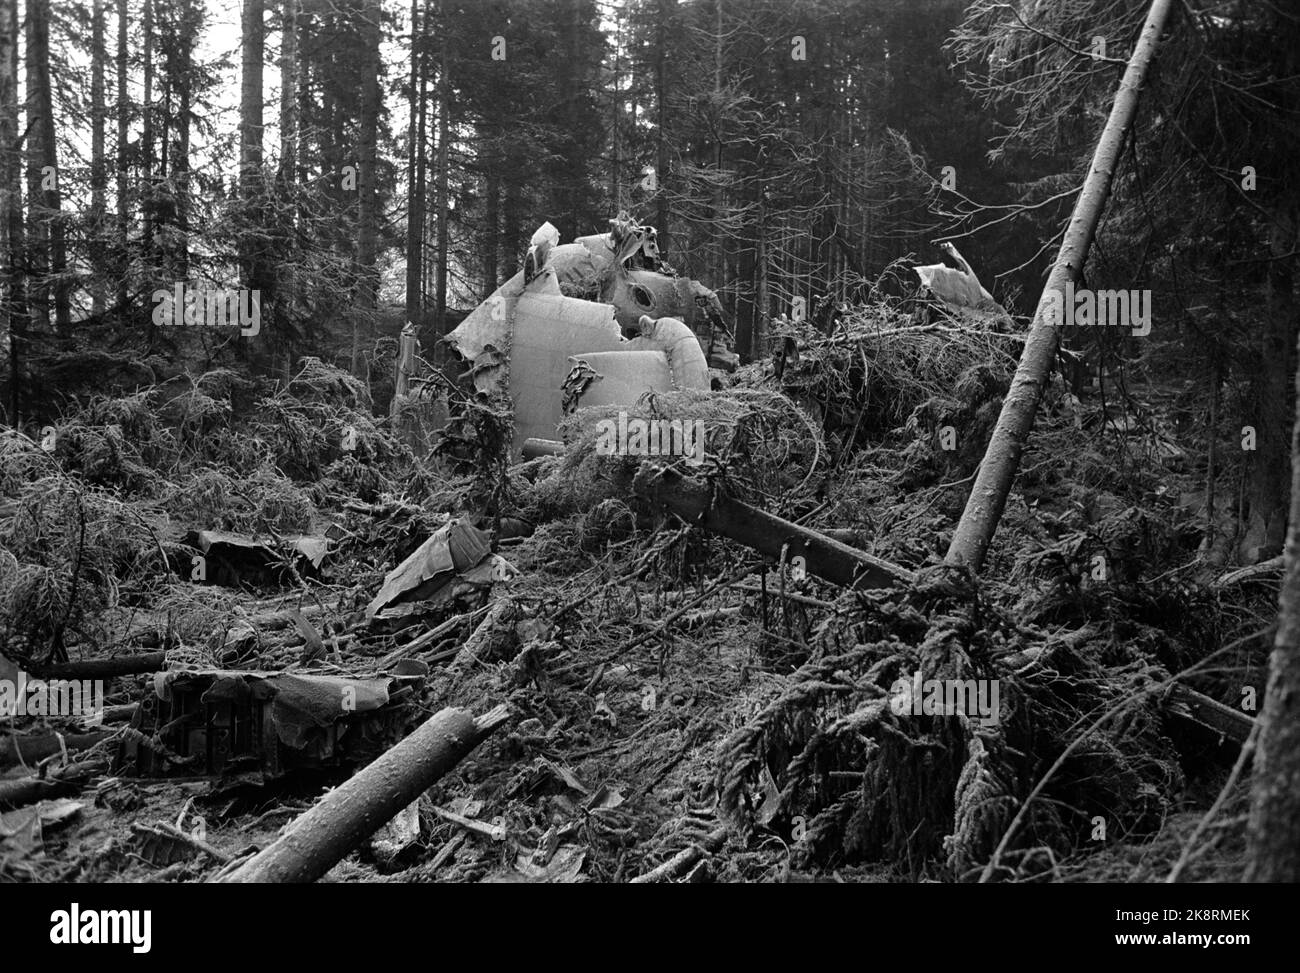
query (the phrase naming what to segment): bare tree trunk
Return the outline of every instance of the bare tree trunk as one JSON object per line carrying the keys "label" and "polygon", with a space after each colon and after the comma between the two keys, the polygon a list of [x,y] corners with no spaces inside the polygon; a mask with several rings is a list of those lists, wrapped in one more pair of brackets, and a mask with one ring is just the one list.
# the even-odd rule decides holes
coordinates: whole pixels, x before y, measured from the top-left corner
{"label": "bare tree trunk", "polygon": [[1249,474],[1248,499],[1249,513],[1239,554],[1247,563],[1257,563],[1277,555],[1284,539],[1289,480],[1288,460],[1291,398],[1287,385],[1293,371],[1297,314],[1294,286],[1295,249],[1300,235],[1300,206],[1286,194],[1270,209],[1273,220],[1269,233],[1268,296],[1265,318],[1259,331],[1260,372],[1255,378],[1257,444]]}
{"label": "bare tree trunk", "polygon": [[999,521],[1058,346],[1058,323],[1049,319],[1049,309],[1057,305],[1068,281],[1076,281],[1083,267],[1110,190],[1112,178],[1138,105],[1140,88],[1172,5],[1172,0],[1153,0],[1117,93],[1056,260],[1036,310],[1019,365],[945,560],[979,572]]}
{"label": "bare tree trunk", "polygon": [[[522,238],[522,203],[517,182],[513,180],[506,180],[503,190],[502,215],[502,233],[501,246],[505,261],[500,272],[500,278],[509,279],[520,269],[519,257]],[[515,171],[512,166],[506,171]]]}
{"label": "bare tree trunk", "polygon": [[142,204],[142,221],[143,249],[147,259],[151,253],[153,246],[154,228],[154,130],[153,91],[155,73],[153,51],[155,46],[154,33],[154,0],[144,0],[143,17],[142,51],[144,56],[144,82],[141,109],[142,123],[140,167],[142,192],[144,197]]}
{"label": "bare tree trunk", "polygon": [[499,220],[500,200],[500,183],[498,166],[494,164],[489,167],[486,179],[484,261],[483,269],[484,279],[484,299],[498,287],[498,263],[500,243]]}
{"label": "bare tree trunk", "polygon": [[[766,356],[767,348],[768,321],[770,316],[769,260],[767,241],[768,235],[766,201],[762,198],[758,209],[756,258],[755,262],[756,284],[755,313],[753,327],[753,342],[750,353],[756,361]],[[759,188],[760,196],[765,198],[765,189]]]}
{"label": "bare tree trunk", "polygon": [[614,19],[613,41],[614,53],[612,108],[610,123],[611,153],[610,182],[610,195],[615,215],[623,209],[621,180],[622,150],[620,133],[621,99],[620,91],[622,40],[622,9],[616,6],[613,11]]}
{"label": "bare tree trunk", "polygon": [[424,153],[423,140],[425,104],[423,94],[423,65],[425,45],[420,35],[420,0],[412,0],[411,13],[411,68],[408,99],[409,114],[408,129],[408,202],[406,256],[406,312],[408,320],[417,321],[421,308],[422,271],[424,228],[424,198],[420,188],[423,178]]}
{"label": "bare tree trunk", "polygon": [[[727,244],[724,228],[724,191],[722,183],[724,152],[722,126],[718,126],[714,147],[715,180],[712,190],[713,233],[719,264],[725,263],[724,255]],[[714,62],[714,89],[715,104],[722,104],[722,95],[724,58],[723,37],[723,13],[722,0],[714,0],[715,11]],[[719,265],[715,287],[725,286],[725,269]]]}
{"label": "bare tree trunk", "polygon": [[[128,297],[127,281],[129,258],[129,236],[130,212],[128,204],[129,152],[128,132],[129,106],[127,95],[127,84],[129,53],[128,29],[129,25],[128,0],[117,0],[117,49],[116,53],[117,85],[116,119],[117,123],[117,168],[116,195],[118,246],[116,269],[119,276],[117,294],[119,313],[125,313]],[[153,331],[152,317],[146,323],[147,333],[152,341]]]}
{"label": "bare tree trunk", "polygon": [[446,334],[447,280],[449,197],[448,191],[449,147],[449,123],[450,101],[446,31],[444,22],[439,75],[439,151],[437,165],[437,196],[438,218],[435,329],[437,335],[442,336]]}
{"label": "bare tree trunk", "polygon": [[357,180],[359,195],[357,248],[356,253],[358,281],[357,312],[353,319],[352,371],[359,374],[362,325],[369,327],[376,300],[375,264],[378,228],[377,167],[378,116],[381,108],[380,73],[380,9],[378,3],[371,0],[361,10],[361,35],[363,39],[365,61],[360,116],[359,154]]}
{"label": "bare tree trunk", "polygon": [[[298,45],[300,0],[283,0],[281,11],[281,46],[279,64],[281,89],[279,111],[280,141],[276,180],[280,196],[287,208],[281,219],[285,227],[281,247],[280,275],[277,284],[282,312],[287,317],[297,304],[301,283],[294,269],[296,234],[299,222],[296,182],[298,160],[299,116],[299,68]],[[287,337],[273,344],[284,352],[282,359],[272,361],[273,369],[278,367],[287,382],[292,368],[293,351]]]}
{"label": "bare tree trunk", "polygon": [[94,0],[92,9],[91,76],[91,125],[92,131],[90,183],[91,187],[90,230],[89,252],[92,271],[94,275],[91,285],[92,299],[92,315],[99,316],[104,313],[106,302],[103,274],[105,269],[104,264],[103,227],[106,209],[106,172],[105,149],[106,127],[105,78],[106,57],[105,40],[105,0]]}
{"label": "bare tree trunk", "polygon": [[[1248,825],[1247,882],[1300,882],[1300,410],[1298,406],[1291,440],[1291,477],[1290,516],[1284,556],[1285,574],[1280,594],[1279,622],[1274,642],[1254,764],[1251,810]],[[1300,399],[1300,371],[1296,377],[1296,396]]]}
{"label": "bare tree trunk", "polygon": [[[240,195],[243,203],[245,224],[239,246],[241,269],[246,289],[261,291],[262,287],[261,244],[253,239],[252,227],[260,222],[260,201],[262,197],[263,133],[264,120],[263,71],[265,35],[263,0],[243,0],[241,27],[241,88],[239,133],[240,139]],[[247,352],[244,343],[236,341],[236,354],[243,356]],[[268,296],[261,294],[263,301]]]}
{"label": "bare tree trunk", "polygon": [[26,0],[26,95],[28,220],[30,240],[28,255],[34,281],[30,289],[31,320],[39,331],[48,331],[50,326],[49,302],[52,249],[51,244],[59,203],[52,109],[48,61],[48,39],[49,11],[48,0]]}
{"label": "bare tree trunk", "polygon": [[278,176],[282,187],[287,188],[294,184],[298,130],[298,89],[297,24],[299,0],[284,0],[282,8],[282,27],[280,65],[281,95],[280,100],[280,151],[278,165]]}
{"label": "bare tree trunk", "polygon": [[656,225],[660,250],[666,254],[670,249],[669,207],[665,187],[668,172],[669,158],[667,135],[668,115],[666,103],[667,97],[667,67],[670,55],[667,49],[668,41],[668,21],[675,6],[675,0],[658,0],[656,71],[657,132],[656,173]]}
{"label": "bare tree trunk", "polygon": [[0,153],[0,191],[3,195],[2,222],[0,227],[5,243],[4,284],[4,310],[10,345],[10,388],[9,421],[17,428],[21,419],[21,356],[24,349],[27,317],[23,263],[24,237],[22,189],[22,162],[18,139],[19,129],[18,78],[18,0],[0,0]]}

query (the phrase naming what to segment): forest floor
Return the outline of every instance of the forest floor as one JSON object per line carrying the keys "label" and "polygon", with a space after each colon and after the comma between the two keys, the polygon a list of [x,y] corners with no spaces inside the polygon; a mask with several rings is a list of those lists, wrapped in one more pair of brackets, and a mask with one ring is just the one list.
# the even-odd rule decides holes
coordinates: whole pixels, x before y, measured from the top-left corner
{"label": "forest floor", "polygon": [[[8,431],[0,442],[0,678],[68,662],[166,655],[166,669],[109,678],[103,718],[8,716],[0,733],[0,879],[23,881],[202,881],[230,874],[363,762],[445,706],[481,713],[504,702],[511,718],[386,826],[328,870],[327,881],[627,881],[643,875],[678,881],[1137,881],[1238,879],[1242,865],[1245,806],[1240,739],[1190,710],[1171,690],[1183,684],[1232,707],[1262,689],[1278,571],[1233,575],[1207,558],[1203,429],[1190,389],[1153,384],[1131,369],[1126,391],[1050,386],[979,587],[940,564],[1014,367],[1016,338],[978,324],[919,326],[881,309],[861,309],[834,339],[801,332],[797,354],[742,369],[721,392],[654,396],[629,412],[706,423],[706,461],[681,469],[734,496],[917,573],[911,585],[850,592],[683,521],[635,495],[640,459],[598,455],[595,411],[566,419],[567,454],[503,468],[475,455],[426,459],[409,422],[378,419],[363,385],[314,359],[283,389],[220,371],[82,403],[35,440]],[[888,687],[912,674],[999,680],[998,720],[898,712]],[[328,681],[368,701],[326,719],[308,690]],[[494,418],[480,406],[472,425],[485,443]]]}

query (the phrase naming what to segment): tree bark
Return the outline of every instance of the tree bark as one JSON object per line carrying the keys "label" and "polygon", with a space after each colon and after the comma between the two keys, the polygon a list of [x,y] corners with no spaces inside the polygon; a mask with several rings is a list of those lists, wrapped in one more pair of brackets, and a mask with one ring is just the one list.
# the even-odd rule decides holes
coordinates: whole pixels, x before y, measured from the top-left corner
{"label": "tree bark", "polygon": [[[27,169],[30,240],[28,251],[35,281],[31,289],[31,318],[39,330],[49,330],[50,277],[64,271],[66,262],[60,213],[59,177],[49,70],[49,0],[28,0],[26,12],[26,79]],[[56,286],[56,324],[63,330],[71,323],[66,285],[60,282]]]}
{"label": "tree bark", "polygon": [[91,168],[90,175],[91,193],[89,254],[91,267],[94,275],[91,285],[92,301],[92,315],[97,317],[103,314],[106,306],[103,234],[106,209],[106,180],[107,176],[105,154],[106,123],[105,78],[106,59],[105,36],[105,0],[94,0],[92,9],[91,72]]}
{"label": "tree bark", "polygon": [[280,100],[280,151],[278,165],[278,177],[281,187],[286,190],[294,184],[298,130],[298,61],[297,48],[298,0],[284,0],[282,8],[282,24],[280,66],[281,93]]}
{"label": "tree bark", "polygon": [[1249,564],[1276,556],[1284,541],[1290,479],[1289,458],[1292,398],[1288,393],[1288,383],[1294,370],[1297,327],[1297,308],[1294,293],[1294,254],[1300,235],[1300,206],[1287,192],[1270,211],[1273,220],[1269,233],[1270,259],[1267,274],[1267,304],[1259,340],[1260,370],[1253,383],[1256,403],[1257,448],[1250,463],[1247,522],[1238,554]]}
{"label": "tree bark", "polygon": [[484,260],[483,269],[483,296],[485,300],[498,286],[498,267],[500,243],[500,181],[498,165],[491,163],[486,176]]}
{"label": "tree bark", "polygon": [[1005,505],[1034,416],[1055,356],[1059,339],[1058,322],[1049,321],[1048,311],[1055,303],[1049,295],[1064,295],[1066,282],[1078,280],[1109,194],[1113,176],[1138,105],[1140,88],[1172,5],[1172,0],[1153,0],[1099,141],[1055,263],[1037,307],[1021,359],[946,558],[948,563],[967,566],[974,573],[980,570]]}
{"label": "tree bark", "polygon": [[[117,159],[116,202],[118,242],[115,266],[118,277],[117,302],[119,313],[124,313],[128,302],[127,271],[129,264],[129,241],[130,213],[128,204],[129,152],[128,132],[129,112],[127,85],[129,54],[129,25],[128,0],[117,0],[117,41],[116,62],[117,102],[116,111],[117,133]],[[151,316],[146,325],[147,333],[152,341],[153,326]]]}
{"label": "tree bark", "polygon": [[[256,230],[262,223],[262,183],[264,111],[263,72],[265,33],[263,0],[243,0],[241,24],[241,89],[239,134],[240,156],[240,196],[243,206],[243,225],[239,244],[241,272],[245,288],[264,292],[264,273],[262,265],[262,245],[255,237]],[[247,355],[247,347],[243,340],[235,341],[236,354],[242,358]],[[265,307],[269,295],[261,292],[260,297]]]}
{"label": "tree bark", "polygon": [[656,133],[656,227],[660,252],[667,253],[670,249],[669,207],[665,189],[668,174],[669,156],[667,133],[668,120],[667,99],[668,88],[667,69],[670,56],[668,50],[668,22],[674,10],[676,0],[658,0],[658,15],[656,39],[656,110],[657,114]]}
{"label": "tree bark", "polygon": [[437,197],[438,219],[436,282],[435,333],[441,337],[446,334],[447,288],[448,277],[447,268],[449,237],[448,229],[449,207],[449,121],[450,105],[449,66],[445,23],[444,21],[439,73],[439,119],[437,175]]}
{"label": "tree bark", "polygon": [[406,263],[406,312],[408,320],[417,323],[422,305],[421,298],[424,227],[423,168],[425,159],[423,143],[425,105],[423,87],[424,46],[420,34],[420,0],[411,0],[411,66],[408,97],[408,159]]}
{"label": "tree bark", "polygon": [[[244,0],[242,11],[242,60],[239,134],[240,140],[240,190],[243,199],[248,206],[260,195],[261,171],[262,163],[263,107],[264,9],[262,0]],[[253,276],[252,257],[249,245],[245,244],[245,278],[251,282]]]}
{"label": "tree bark", "polygon": [[144,55],[144,78],[141,108],[142,123],[140,165],[142,193],[144,198],[142,208],[142,231],[144,252],[147,258],[152,251],[154,234],[154,126],[153,93],[155,71],[153,53],[155,45],[154,35],[154,9],[153,0],[143,0],[142,50]]}
{"label": "tree bark", "polygon": [[21,420],[22,355],[26,338],[27,306],[25,291],[23,203],[22,192],[22,160],[19,140],[18,61],[19,0],[0,0],[0,154],[0,191],[3,195],[0,229],[5,241],[4,284],[4,312],[10,343],[10,383],[9,422],[17,428]]}
{"label": "tree bark", "polygon": [[[1290,516],[1284,555],[1285,574],[1280,594],[1279,622],[1274,642],[1254,765],[1248,833],[1247,882],[1300,882],[1300,407],[1291,440],[1291,479]],[[1296,396],[1300,402],[1300,372],[1295,381]]]}
{"label": "tree bark", "polygon": [[190,196],[191,176],[190,151],[191,132],[190,117],[193,103],[192,78],[193,50],[198,30],[199,12],[196,6],[197,0],[184,0],[177,8],[178,25],[177,52],[177,76],[174,80],[178,95],[177,127],[172,167],[175,189],[174,221],[178,231],[176,249],[173,255],[178,280],[188,279],[189,267]]}
{"label": "tree bark", "polygon": [[380,84],[380,5],[371,0],[362,6],[360,28],[365,62],[359,124],[357,187],[359,191],[357,241],[358,313],[353,316],[352,372],[359,375],[360,363],[361,331],[364,324],[368,331],[376,301],[375,265],[378,230],[377,164],[378,118],[382,106]]}

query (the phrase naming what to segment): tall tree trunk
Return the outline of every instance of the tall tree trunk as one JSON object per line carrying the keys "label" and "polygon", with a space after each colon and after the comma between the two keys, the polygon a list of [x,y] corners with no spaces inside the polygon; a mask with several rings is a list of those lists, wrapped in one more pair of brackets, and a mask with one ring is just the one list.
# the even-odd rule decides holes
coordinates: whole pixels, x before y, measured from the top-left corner
{"label": "tall tree trunk", "polygon": [[363,87],[360,107],[357,186],[359,191],[358,232],[356,255],[358,282],[358,312],[353,319],[352,371],[359,375],[361,331],[363,325],[369,330],[376,299],[375,263],[378,227],[377,168],[378,117],[381,109],[380,70],[380,8],[377,2],[369,0],[362,6],[360,31],[363,41]]}
{"label": "tall tree trunk", "polygon": [[288,190],[294,183],[298,129],[298,68],[297,37],[299,0],[284,0],[282,8],[282,29],[280,63],[281,94],[280,99],[280,150],[278,164],[278,179],[282,188]]}
{"label": "tall tree trunk", "polygon": [[408,179],[407,196],[408,202],[406,252],[406,293],[405,306],[408,320],[418,324],[422,305],[421,299],[424,227],[424,196],[421,187],[423,181],[424,151],[423,141],[425,105],[423,87],[425,47],[420,34],[420,0],[412,0],[411,13],[411,68],[408,101],[409,114],[408,129]]}
{"label": "tall tree trunk", "polygon": [[[129,142],[128,138],[129,106],[127,94],[127,82],[129,63],[129,25],[128,0],[117,0],[117,40],[116,63],[117,100],[116,111],[117,133],[117,163],[116,200],[118,243],[115,265],[118,278],[117,299],[119,313],[125,313],[128,300],[129,234],[130,220],[128,200],[129,168]],[[146,327],[151,343],[153,335],[152,316],[147,319]]]}
{"label": "tall tree trunk", "polygon": [[89,254],[93,277],[91,282],[92,314],[97,317],[103,315],[106,305],[104,247],[103,235],[106,210],[106,187],[107,171],[105,155],[106,123],[105,80],[106,59],[105,36],[105,0],[94,0],[92,9],[91,74],[91,124],[92,132],[90,178],[91,192]]}
{"label": "tall tree trunk", "polygon": [[[418,209],[417,227],[418,231],[417,294],[417,309],[424,314],[428,305],[429,250],[427,243],[429,201],[428,170],[429,153],[427,140],[429,97],[428,93],[431,58],[426,45],[422,45],[419,87],[419,121],[417,133],[417,147],[415,197],[413,203]],[[426,10],[426,24],[428,19]]]}
{"label": "tall tree trunk", "polygon": [[620,120],[622,108],[620,87],[621,77],[622,29],[622,9],[616,5],[613,12],[614,18],[613,46],[614,50],[614,57],[612,79],[612,110],[610,124],[611,154],[610,181],[610,196],[615,215],[623,209],[621,177],[622,161],[621,127]]}
{"label": "tall tree trunk", "polygon": [[1280,598],[1279,621],[1274,643],[1255,756],[1248,833],[1247,882],[1300,882],[1300,371],[1295,382],[1297,405],[1291,443],[1290,515],[1284,556],[1285,572]]}
{"label": "tall tree trunk", "polygon": [[668,22],[675,7],[676,0],[658,0],[658,14],[656,38],[656,93],[657,129],[656,174],[656,225],[659,247],[664,254],[670,251],[669,203],[665,190],[668,176],[669,155],[667,134],[668,112],[666,103],[668,90],[667,71],[670,55],[668,48]]}
{"label": "tall tree trunk", "polygon": [[756,293],[751,354],[755,360],[760,360],[766,355],[767,347],[768,322],[770,313],[769,265],[766,190],[760,187],[760,203],[758,211],[756,256],[755,260],[756,284]]}
{"label": "tall tree trunk", "polygon": [[144,254],[147,260],[152,252],[154,233],[155,194],[154,177],[154,117],[153,102],[155,73],[153,51],[156,45],[154,37],[154,0],[144,0],[141,44],[144,57],[144,81],[141,107],[142,121],[140,168],[140,181],[143,196],[142,207],[142,229]]}
{"label": "tall tree trunk", "polygon": [[178,279],[187,279],[189,274],[189,253],[191,166],[190,160],[191,116],[193,101],[193,84],[192,71],[194,46],[201,16],[197,4],[198,0],[184,0],[177,7],[178,31],[177,77],[172,80],[177,89],[176,135],[172,166],[175,194],[174,220],[179,233],[175,257]]}
{"label": "tall tree trunk", "polygon": [[1019,364],[945,560],[979,572],[999,521],[1058,346],[1058,325],[1049,319],[1049,309],[1060,303],[1067,282],[1077,280],[1083,267],[1110,190],[1112,178],[1138,105],[1140,88],[1172,5],[1172,0],[1153,0],[1097,146],[1057,258],[1037,307]]}
{"label": "tall tree trunk", "polygon": [[0,210],[0,228],[5,244],[3,309],[10,343],[10,387],[9,420],[16,428],[21,420],[21,400],[22,356],[26,339],[27,305],[25,292],[23,203],[22,196],[22,160],[19,142],[18,63],[19,0],[0,0],[0,154],[0,192],[2,199]]}
{"label": "tall tree trunk", "polygon": [[[504,186],[504,197],[502,207],[502,234],[501,244],[504,261],[500,274],[501,278],[510,279],[520,268],[520,253],[522,242],[522,201],[520,195],[520,188],[516,180],[507,179]],[[518,171],[516,167],[518,162],[516,153],[508,146],[506,152],[506,172]]]}
{"label": "tall tree trunk", "polygon": [[[28,262],[32,279],[29,302],[31,320],[38,331],[48,331],[50,326],[50,237],[52,211],[49,205],[50,174],[43,171],[53,147],[51,102],[48,67],[48,0],[26,0],[26,142],[28,213]],[[57,169],[52,179],[57,181]]]}
{"label": "tall tree trunk", "polygon": [[[289,318],[297,305],[301,283],[293,268],[299,222],[297,184],[299,124],[299,77],[300,71],[298,45],[300,0],[283,0],[281,11],[281,46],[279,63],[281,88],[279,111],[280,143],[276,179],[284,211],[278,219],[284,228],[280,244],[281,264],[277,289],[281,318]],[[272,366],[278,366],[286,382],[290,379],[293,355],[288,341],[280,341],[284,357]]]}
{"label": "tall tree trunk", "polygon": [[1256,412],[1257,441],[1248,481],[1248,520],[1239,553],[1250,564],[1276,555],[1284,540],[1289,480],[1288,432],[1291,424],[1291,397],[1287,394],[1288,382],[1293,371],[1297,314],[1294,286],[1295,249],[1300,236],[1300,207],[1293,195],[1285,193],[1271,209],[1273,220],[1269,233],[1268,294],[1265,319],[1260,330],[1260,370],[1253,383]]}
{"label": "tall tree trunk", "polygon": [[441,47],[439,82],[439,151],[437,165],[437,199],[438,215],[435,330],[440,337],[446,334],[447,280],[449,197],[448,193],[449,145],[449,123],[450,103],[446,33],[444,20],[443,39]]}
{"label": "tall tree trunk", "polygon": [[490,165],[486,177],[484,261],[483,269],[485,298],[493,292],[498,285],[498,262],[500,242],[499,224],[500,194],[500,184],[499,169],[497,165]]}
{"label": "tall tree trunk", "polygon": [[[724,213],[724,193],[721,179],[724,155],[722,124],[718,125],[714,148],[715,181],[712,190],[713,229],[714,243],[719,264],[723,261],[722,255],[727,244],[723,227]],[[723,15],[722,0],[715,0],[714,75],[714,89],[715,105],[720,105],[723,81],[724,56],[723,45]],[[722,287],[726,275],[719,265],[715,287]]]}
{"label": "tall tree trunk", "polygon": [[[264,108],[263,99],[263,69],[265,34],[263,0],[243,0],[241,27],[241,48],[242,56],[239,136],[240,140],[240,194],[244,209],[244,225],[240,242],[240,262],[245,288],[263,291],[263,275],[260,243],[254,239],[254,228],[261,225],[261,216]],[[246,355],[246,347],[241,340],[234,343],[238,355]],[[267,296],[264,292],[261,297],[264,302]]]}

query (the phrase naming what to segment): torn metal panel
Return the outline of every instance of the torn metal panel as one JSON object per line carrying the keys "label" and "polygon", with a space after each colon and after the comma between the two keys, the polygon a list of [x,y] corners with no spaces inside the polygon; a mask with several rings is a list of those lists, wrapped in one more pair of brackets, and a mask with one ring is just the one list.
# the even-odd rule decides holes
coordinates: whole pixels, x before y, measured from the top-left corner
{"label": "torn metal panel", "polygon": [[142,701],[118,752],[114,772],[146,776],[213,775],[254,772],[269,780],[293,770],[366,762],[403,738],[411,717],[407,700],[423,680],[422,676],[393,676],[361,679],[327,675],[216,670],[200,671],[173,670],[155,675],[155,693]]}
{"label": "torn metal panel", "polygon": [[923,287],[940,300],[952,306],[985,309],[996,309],[997,305],[990,293],[984,288],[969,264],[952,243],[946,242],[939,247],[959,264],[957,270],[942,264],[917,266],[913,269],[921,281]]}
{"label": "torn metal panel", "polygon": [[244,584],[261,585],[287,582],[285,560],[292,558],[297,569],[310,575],[317,573],[331,550],[329,538],[302,535],[288,536],[275,541],[260,541],[246,535],[217,530],[189,531],[185,539],[187,545],[201,551],[205,559],[206,580],[211,584],[234,587]]}
{"label": "torn metal panel", "polygon": [[514,569],[491,552],[488,535],[463,519],[454,519],[433,534],[405,560],[386,575],[383,585],[366,610],[367,617],[373,620],[380,614],[402,614],[402,606],[417,602],[433,602],[435,607],[465,592],[485,590],[496,580],[508,576]]}

